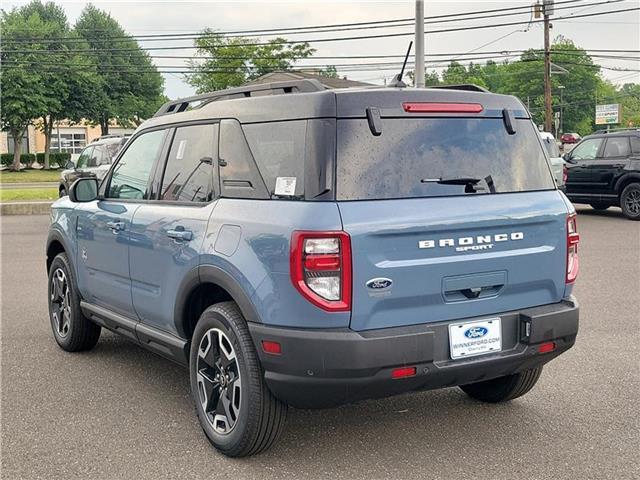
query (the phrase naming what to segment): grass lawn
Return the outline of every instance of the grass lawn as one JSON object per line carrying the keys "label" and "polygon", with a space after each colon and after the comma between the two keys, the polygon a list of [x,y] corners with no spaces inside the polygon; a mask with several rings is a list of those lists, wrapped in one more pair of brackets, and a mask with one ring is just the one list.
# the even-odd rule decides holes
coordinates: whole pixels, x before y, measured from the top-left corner
{"label": "grass lawn", "polygon": [[54,200],[58,198],[58,192],[57,188],[31,188],[29,189],[0,189],[0,202],[25,201],[35,201]]}
{"label": "grass lawn", "polygon": [[57,182],[60,178],[60,170],[39,170],[27,169],[19,172],[5,171],[0,171],[0,183],[25,183],[48,182]]}

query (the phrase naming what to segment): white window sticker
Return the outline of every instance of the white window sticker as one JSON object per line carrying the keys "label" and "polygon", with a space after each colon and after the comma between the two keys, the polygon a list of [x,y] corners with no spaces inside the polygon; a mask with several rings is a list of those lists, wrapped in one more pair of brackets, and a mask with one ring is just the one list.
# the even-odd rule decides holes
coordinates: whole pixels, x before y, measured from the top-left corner
{"label": "white window sticker", "polygon": [[275,191],[275,195],[287,196],[291,196],[295,195],[296,177],[277,177],[276,180]]}
{"label": "white window sticker", "polygon": [[178,147],[178,151],[176,155],[176,159],[181,161],[184,157],[185,149],[187,144],[187,140],[181,140]]}

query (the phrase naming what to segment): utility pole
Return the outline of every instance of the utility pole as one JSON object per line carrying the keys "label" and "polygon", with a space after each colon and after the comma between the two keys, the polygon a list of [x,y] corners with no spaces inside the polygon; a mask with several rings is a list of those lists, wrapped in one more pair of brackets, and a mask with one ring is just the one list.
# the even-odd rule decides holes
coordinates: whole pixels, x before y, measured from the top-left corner
{"label": "utility pole", "polygon": [[415,72],[414,76],[415,80],[414,84],[416,88],[425,88],[424,41],[424,0],[416,0],[415,7]]}
{"label": "utility pole", "polygon": [[550,38],[549,40],[550,20],[550,16],[553,12],[553,0],[543,0],[544,32],[544,101],[545,107],[544,130],[548,132],[552,132],[552,104],[551,81]]}

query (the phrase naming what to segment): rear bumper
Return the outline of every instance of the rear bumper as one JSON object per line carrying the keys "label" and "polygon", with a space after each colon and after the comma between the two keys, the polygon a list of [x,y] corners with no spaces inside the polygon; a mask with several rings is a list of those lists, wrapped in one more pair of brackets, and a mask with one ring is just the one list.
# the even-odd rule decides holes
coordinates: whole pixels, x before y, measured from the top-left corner
{"label": "rear bumper", "polygon": [[[314,330],[272,327],[250,322],[249,328],[264,370],[267,384],[276,397],[293,406],[304,408],[318,408],[334,406],[364,399],[382,397],[415,390],[433,389],[468,384],[514,373],[542,365],[567,350],[574,344],[578,329],[579,308],[572,296],[559,303],[498,314],[502,320],[503,351],[461,360],[451,360],[449,352],[448,325],[460,320],[359,332],[348,329]],[[416,366],[417,376],[392,380],[391,370],[404,366]],[[278,341],[283,349],[280,355],[267,354],[262,349],[261,340]],[[554,351],[542,354],[538,352],[538,344],[554,340],[556,347]]]}

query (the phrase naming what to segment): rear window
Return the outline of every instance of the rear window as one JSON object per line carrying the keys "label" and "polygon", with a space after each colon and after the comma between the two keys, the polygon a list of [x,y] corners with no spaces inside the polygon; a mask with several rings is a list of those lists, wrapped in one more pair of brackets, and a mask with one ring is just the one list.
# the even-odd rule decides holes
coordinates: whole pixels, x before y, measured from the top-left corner
{"label": "rear window", "polygon": [[542,142],[545,147],[550,158],[557,158],[561,156],[558,146],[554,138],[550,137],[542,137]]}
{"label": "rear window", "polygon": [[382,119],[382,135],[372,136],[366,119],[342,119],[338,121],[337,178],[337,199],[344,200],[384,199],[461,195],[472,193],[503,193],[555,189],[555,185],[538,138],[538,133],[530,120],[521,119],[515,120],[515,134],[509,136],[502,119],[456,118],[417,118],[413,119]]}

